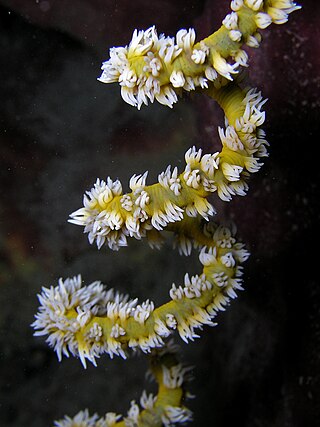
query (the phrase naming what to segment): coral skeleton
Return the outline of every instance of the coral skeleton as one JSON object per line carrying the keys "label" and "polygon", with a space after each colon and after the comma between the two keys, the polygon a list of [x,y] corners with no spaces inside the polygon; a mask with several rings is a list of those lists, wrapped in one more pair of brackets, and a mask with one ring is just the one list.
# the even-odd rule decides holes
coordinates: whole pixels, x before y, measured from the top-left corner
{"label": "coral skeleton", "polygon": [[210,154],[193,146],[186,151],[183,171],[171,165],[159,173],[157,183],[147,184],[147,171],[131,177],[129,181],[130,192],[124,192],[121,182],[108,177],[104,180],[98,178],[91,189],[85,192],[82,206],[70,215],[69,222],[83,227],[90,243],[95,243],[99,249],[104,245],[114,251],[126,246],[130,238],[141,240],[145,238],[151,247],[159,247],[170,231],[174,236],[174,244],[181,254],[188,256],[193,249],[198,250],[202,271],[191,277],[187,272],[181,283],[171,285],[168,302],[158,307],[149,299],[142,301],[108,288],[98,281],[84,286],[80,275],[59,280],[58,284],[43,288],[38,297],[41,304],[32,325],[37,336],[44,336],[60,360],[71,355],[80,359],[85,368],[89,361],[95,366],[101,355],[126,357],[136,351],[149,354],[152,372],[159,385],[158,396],[143,393],[139,405],[133,401],[126,417],[109,412],[102,418],[85,410],[74,416],[55,422],[55,427],[163,426],[167,427],[192,421],[192,414],[182,403],[188,370],[179,363],[167,339],[176,332],[186,342],[196,339],[204,325],[214,326],[217,313],[224,310],[242,288],[243,265],[250,253],[235,238],[235,226],[228,228],[213,221],[215,198],[229,203],[234,196],[246,196],[250,174],[259,171],[267,152],[268,143],[262,126],[265,120],[264,105],[266,101],[257,89],[244,86],[240,71],[248,67],[248,54],[242,47],[258,48],[262,40],[260,32],[272,24],[287,23],[289,13],[301,8],[290,0],[232,0],[230,13],[223,20],[220,29],[201,41],[196,41],[196,32],[192,28],[179,30],[174,38],[158,34],[154,26],[146,30],[135,30],[129,45],[110,48],[110,58],[103,63],[100,81],[104,83],[119,83],[123,100],[138,109],[155,101],[172,108],[184,91],[197,91],[210,97],[220,105],[225,115],[225,126],[218,128],[221,150]]}

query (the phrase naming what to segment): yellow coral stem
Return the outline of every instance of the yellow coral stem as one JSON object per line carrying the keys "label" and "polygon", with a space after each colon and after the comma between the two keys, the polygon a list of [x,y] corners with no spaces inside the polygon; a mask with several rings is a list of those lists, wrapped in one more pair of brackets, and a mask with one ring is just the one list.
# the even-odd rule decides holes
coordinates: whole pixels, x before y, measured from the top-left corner
{"label": "yellow coral stem", "polygon": [[245,96],[245,91],[238,84],[234,83],[229,83],[229,84],[218,89],[217,89],[212,85],[206,90],[206,94],[212,98],[219,104],[228,120],[229,124],[234,126],[236,119],[242,116],[246,107],[243,104],[243,100]]}

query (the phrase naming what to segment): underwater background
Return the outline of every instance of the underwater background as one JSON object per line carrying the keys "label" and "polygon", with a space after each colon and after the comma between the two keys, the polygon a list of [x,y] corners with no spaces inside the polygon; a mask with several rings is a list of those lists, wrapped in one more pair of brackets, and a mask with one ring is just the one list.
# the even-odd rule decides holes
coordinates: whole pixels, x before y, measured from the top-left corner
{"label": "underwater background", "polygon": [[[97,280],[140,299],[152,298],[157,304],[165,302],[171,283],[181,281],[186,271],[195,275],[200,265],[196,253],[188,258],[181,257],[167,245],[159,251],[150,249],[145,242],[134,242],[117,252],[89,245],[80,228],[67,223],[68,215],[81,206],[83,192],[91,187],[97,178],[119,178],[125,185],[132,174],[149,170],[149,183],[169,164],[183,167],[185,150],[194,144],[212,152],[219,147],[217,126],[223,124],[223,114],[211,100],[199,95],[184,96],[172,110],[155,103],[138,111],[122,101],[118,85],[104,85],[97,81],[102,61],[108,59],[109,47],[127,44],[135,28],[145,29],[155,24],[159,32],[174,35],[179,28],[195,27],[199,40],[218,28],[229,8],[229,2],[219,0],[155,1],[50,0],[46,1],[0,0],[0,157],[1,161],[0,202],[0,427],[45,427],[67,414],[71,416],[85,408],[102,415],[109,410],[125,414],[133,399],[138,399],[143,388],[155,388],[145,379],[146,357],[133,357],[126,361],[101,357],[96,368],[90,365],[85,371],[79,360],[72,358],[58,362],[55,354],[41,338],[34,337],[31,327],[38,305],[37,295],[43,286],[55,285],[58,278],[81,274],[86,284]],[[270,155],[260,172],[251,178],[248,196],[216,205],[219,221],[235,221],[240,237],[252,254],[245,265],[244,290],[225,312],[219,314],[217,328],[204,328],[199,339],[187,345],[181,344],[184,361],[194,366],[191,390],[197,397],[187,405],[194,411],[194,426],[281,427],[318,426],[320,418],[320,293],[318,264],[319,172],[317,146],[319,142],[320,32],[320,2],[308,0],[300,2],[304,9],[292,14],[286,26],[274,26],[265,32],[261,49],[250,51],[249,79],[269,100],[266,105],[267,117],[264,127],[270,145]]]}

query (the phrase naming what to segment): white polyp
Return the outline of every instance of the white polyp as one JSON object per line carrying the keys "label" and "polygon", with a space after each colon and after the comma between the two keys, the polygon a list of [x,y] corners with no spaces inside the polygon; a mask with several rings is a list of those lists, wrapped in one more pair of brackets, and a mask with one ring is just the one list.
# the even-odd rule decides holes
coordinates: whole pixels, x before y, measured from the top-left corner
{"label": "white polyp", "polygon": [[250,47],[254,48],[258,48],[260,44],[256,37],[252,35],[249,35],[246,40],[246,44]]}
{"label": "white polyp", "polygon": [[223,162],[222,165],[222,171],[226,178],[230,181],[238,181],[240,178],[240,174],[242,173],[243,169],[243,167],[237,165],[233,165],[226,162]]}
{"label": "white polyp", "polygon": [[207,174],[209,178],[213,178],[215,172],[218,168],[219,162],[219,157],[218,159],[219,152],[217,152],[213,154],[205,154],[202,158],[200,163],[202,171]]}
{"label": "white polyp", "polygon": [[243,0],[232,0],[230,6],[233,11],[237,11],[240,10],[243,6]]}
{"label": "white polyp", "polygon": [[191,165],[191,167],[196,166],[199,162],[201,158],[202,150],[202,149],[197,150],[195,146],[190,147],[185,154],[185,160],[187,164]]}
{"label": "white polyp", "polygon": [[229,252],[224,255],[220,257],[220,262],[221,260],[222,264],[228,268],[232,267],[233,268],[235,266],[236,262],[231,252]]}
{"label": "white polyp", "polygon": [[139,195],[135,201],[135,205],[140,206],[140,208],[145,209],[145,208],[150,202],[150,197],[147,191],[143,190],[142,191]]}
{"label": "white polyp", "polygon": [[177,102],[178,98],[177,99],[177,95],[173,89],[169,86],[163,86],[160,88],[160,92],[155,94],[156,99],[159,103],[169,107],[169,108],[173,108],[173,104]]}
{"label": "white polyp", "polygon": [[288,13],[284,10],[272,7],[268,7],[267,12],[270,16],[275,24],[282,24],[287,22],[288,20]]}
{"label": "white polyp", "polygon": [[129,88],[133,88],[136,84],[137,80],[137,76],[133,70],[129,68],[127,68],[120,74],[119,79],[119,83],[121,86],[125,86]]}
{"label": "white polyp", "polygon": [[294,1],[290,0],[273,0],[270,2],[270,6],[280,9],[285,10],[288,14],[293,12],[293,11],[301,9],[301,6],[297,5]]}
{"label": "white polyp", "polygon": [[256,14],[254,18],[255,20],[255,22],[258,28],[264,29],[268,27],[272,22],[272,19],[270,15],[266,13],[260,12]]}
{"label": "white polyp", "polygon": [[114,338],[118,338],[126,334],[125,330],[118,324],[117,323],[111,327],[110,337]]}
{"label": "white polyp", "polygon": [[73,418],[67,416],[63,417],[65,418],[54,422],[55,427],[70,427],[79,426],[88,427],[92,427],[96,426],[97,421],[101,421],[102,420],[98,420],[98,415],[96,414],[90,416],[88,410],[86,409],[83,411],[78,412]]}
{"label": "white polyp", "polygon": [[203,178],[202,180],[202,184],[205,191],[211,192],[215,192],[217,190],[216,181],[212,179]]}
{"label": "white polyp", "polygon": [[[178,32],[176,37],[178,46],[182,48],[185,51],[190,51],[192,48],[194,44],[196,36],[195,30],[191,27],[188,31],[186,30],[181,30]],[[178,39],[178,33],[179,35],[179,42]]]}
{"label": "white polyp", "polygon": [[246,5],[250,8],[255,11],[258,11],[261,7],[263,4],[263,0],[245,0]]}
{"label": "white polyp", "polygon": [[248,67],[248,55],[244,50],[240,49],[234,54],[233,58],[237,64],[238,63],[240,66],[247,67]]}
{"label": "white polyp", "polygon": [[135,175],[135,174],[130,178],[129,185],[130,189],[133,191],[145,188],[147,176],[148,175],[148,171],[147,171],[142,175]]}
{"label": "white polyp", "polygon": [[216,70],[213,68],[209,66],[207,67],[206,67],[205,71],[205,75],[208,80],[212,81],[216,80],[217,76],[218,75]]}
{"label": "white polyp", "polygon": [[236,12],[232,12],[226,16],[222,22],[223,25],[229,30],[236,30],[237,28],[238,20],[238,16]]}
{"label": "white polyp", "polygon": [[129,88],[125,86],[122,86],[121,89],[121,95],[124,101],[131,105],[135,107],[137,106],[137,100],[134,94],[133,88]]}
{"label": "white polyp", "polygon": [[230,30],[228,34],[231,40],[235,42],[240,42],[242,37],[242,35],[241,31],[237,30]]}
{"label": "white polyp", "polygon": [[185,83],[185,78],[182,71],[181,70],[175,71],[175,70],[171,73],[170,77],[170,81],[174,87],[178,88],[179,87],[183,87]]}
{"label": "white polyp", "polygon": [[236,63],[232,65],[227,62],[225,58],[223,58],[217,51],[215,52],[214,52],[212,56],[213,60],[213,65],[217,72],[229,80],[233,81],[231,74],[234,74],[238,73],[237,66],[238,68],[238,64]]}
{"label": "white polyp", "polygon": [[166,338],[167,337],[171,334],[171,332],[168,328],[164,322],[159,319],[156,319],[155,322],[154,329],[156,333],[162,337]]}
{"label": "white polyp", "polygon": [[[132,403],[131,404],[130,408],[127,413],[126,421],[133,422],[134,424],[132,425],[137,425],[140,412],[139,407],[134,400],[130,402]],[[125,423],[127,426],[127,422]]]}
{"label": "white polyp", "polygon": [[200,261],[202,265],[207,266],[208,266],[216,262],[216,255],[213,253],[208,252],[206,248],[203,248],[200,253],[199,258]]}
{"label": "white polyp", "polygon": [[177,325],[177,321],[174,315],[170,313],[169,313],[167,314],[166,315],[166,319],[165,319],[167,327],[171,329],[176,329]]}
{"label": "white polyp", "polygon": [[206,56],[206,52],[200,49],[194,49],[192,55],[191,54],[191,59],[197,64],[203,64],[205,62]]}
{"label": "white polyp", "polygon": [[192,187],[190,188],[198,189],[200,185],[201,177],[198,169],[193,169],[195,170],[188,170],[184,173],[183,177],[185,181],[187,186]]}
{"label": "white polyp", "polygon": [[192,412],[188,409],[184,407],[183,408],[170,406],[169,405],[165,407],[165,411],[164,412],[161,416],[161,420],[164,426],[165,427],[171,427],[175,424],[184,424],[184,423],[192,421]]}

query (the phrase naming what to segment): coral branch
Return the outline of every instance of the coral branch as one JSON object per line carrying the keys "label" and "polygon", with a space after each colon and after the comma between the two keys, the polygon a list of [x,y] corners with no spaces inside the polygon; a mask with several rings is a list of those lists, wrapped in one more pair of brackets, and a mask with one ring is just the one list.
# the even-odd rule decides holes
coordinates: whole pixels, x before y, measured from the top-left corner
{"label": "coral branch", "polygon": [[145,427],[149,426],[156,427],[172,427],[179,424],[184,424],[192,419],[192,414],[190,410],[184,406],[182,402],[190,396],[185,389],[186,385],[191,378],[189,374],[191,368],[183,365],[178,361],[175,349],[171,344],[168,347],[161,351],[154,352],[150,358],[150,370],[158,385],[158,394],[154,396],[143,391],[140,400],[140,406],[134,401],[131,402],[131,406],[125,418],[112,412],[107,413],[101,418],[96,414],[90,416],[88,410],[81,411],[72,418],[66,416],[61,420],[55,422],[54,427]]}
{"label": "coral branch", "polygon": [[232,12],[225,17],[219,30],[200,42],[195,43],[196,34],[193,28],[179,30],[175,37],[158,36],[154,26],[144,31],[135,30],[128,47],[118,47],[110,49],[110,59],[104,62],[102,66],[103,72],[99,79],[103,83],[119,82],[121,89],[121,95],[127,103],[140,109],[143,104],[147,105],[155,99],[162,104],[172,108],[182,90],[191,91],[198,87],[207,88],[209,82],[214,82],[216,88],[224,84],[226,79],[233,80],[233,75],[238,74],[240,66],[247,66],[247,54],[241,48],[243,44],[253,47],[258,47],[261,40],[261,36],[258,30],[267,28],[271,23],[280,24],[285,23],[288,19],[288,14],[300,8],[292,0],[233,0],[231,4]]}
{"label": "coral branch", "polygon": [[248,174],[258,171],[262,164],[259,160],[267,155],[265,133],[260,127],[265,119],[265,113],[261,110],[265,101],[255,89],[243,90],[234,82],[219,89],[210,88],[205,93],[217,100],[226,113],[226,129],[219,128],[219,133],[222,144],[222,150],[213,154],[202,154],[202,150],[192,147],[185,153],[186,167],[179,175],[176,167],[172,170],[170,166],[158,176],[158,184],[146,185],[147,172],[142,175],[134,175],[130,180],[131,193],[123,194],[121,183],[108,177],[106,181],[98,179],[93,188],[84,195],[83,202],[84,206],[71,214],[69,222],[83,226],[91,244],[95,241],[99,249],[105,242],[113,251],[127,245],[127,237],[139,239],[149,235],[151,230],[161,231],[170,224],[182,221],[186,216],[193,217],[199,215],[207,220],[215,214],[215,209],[207,199],[216,191],[221,200],[230,201],[233,195],[245,195],[248,188]]}
{"label": "coral branch", "polygon": [[144,392],[140,400],[141,408],[133,401],[126,418],[108,412],[102,419],[85,411],[56,422],[55,427],[114,427],[171,426],[191,421],[191,412],[181,404],[185,395],[183,385],[188,369],[179,364],[174,355],[161,352],[169,336],[176,330],[182,339],[187,342],[198,337],[196,331],[205,325],[214,326],[213,321],[219,311],[223,310],[242,288],[242,265],[249,255],[243,244],[235,242],[235,230],[219,226],[210,220],[216,211],[210,201],[216,193],[222,201],[230,201],[234,195],[245,195],[248,189],[248,177],[259,170],[262,164],[261,159],[267,156],[265,134],[261,127],[265,120],[265,114],[262,108],[266,101],[256,89],[243,88],[236,77],[241,67],[248,67],[248,56],[241,46],[258,47],[261,40],[259,30],[267,28],[272,23],[281,24],[286,22],[290,13],[300,8],[291,0],[231,0],[231,12],[226,16],[220,29],[197,44],[194,29],[181,29],[174,37],[158,36],[154,26],[145,31],[135,30],[131,41],[127,47],[111,48],[109,60],[103,63],[100,81],[105,83],[118,82],[121,87],[121,95],[126,102],[138,108],[156,100],[171,108],[183,90],[188,92],[197,89],[217,101],[225,113],[225,128],[218,127],[222,147],[220,152],[203,154],[202,150],[192,146],[185,154],[186,167],[181,172],[170,166],[158,175],[158,181],[150,186],[146,182],[148,172],[132,176],[129,183],[130,192],[124,194],[120,180],[113,181],[109,176],[105,181],[98,178],[92,189],[83,196],[83,206],[71,214],[69,222],[82,226],[91,243],[96,242],[99,249],[105,244],[114,251],[126,245],[128,236],[140,239],[147,237],[150,246],[159,246],[164,230],[173,232],[180,254],[189,255],[193,247],[198,249],[202,272],[192,277],[186,274],[182,285],[171,284],[169,301],[158,308],[150,299],[141,303],[104,286],[98,281],[82,287],[81,276],[60,280],[57,286],[43,288],[39,298],[40,306],[34,322],[35,335],[47,336],[47,342],[56,352],[59,360],[71,354],[79,358],[85,368],[87,360],[96,365],[96,359],[105,353],[126,358],[130,349],[152,354],[152,371],[159,385],[158,395],[154,397]]}
{"label": "coral branch", "polygon": [[[171,301],[155,309],[153,301],[147,300],[140,304],[137,299],[130,299],[128,295],[122,295],[112,290],[106,290],[99,281],[83,287],[80,276],[64,280],[60,279],[58,286],[43,289],[39,297],[40,307],[33,325],[36,335],[48,335],[47,341],[56,352],[60,361],[63,355],[69,356],[69,353],[80,358],[85,368],[87,359],[95,365],[97,357],[106,352],[112,358],[115,354],[127,358],[127,349],[139,349],[147,353],[152,349],[164,346],[164,340],[176,330],[184,341],[192,340],[198,336],[195,331],[203,325],[215,326],[212,321],[219,310],[224,310],[229,301],[237,296],[236,291],[241,290],[242,263],[248,258],[248,253],[242,244],[236,242],[234,235],[229,229],[210,223],[201,226],[207,245],[201,245],[199,258],[203,268],[202,274],[190,277],[186,273],[183,285],[177,286],[173,284],[169,292]],[[200,234],[200,223],[197,231],[193,226],[194,235]]]}

